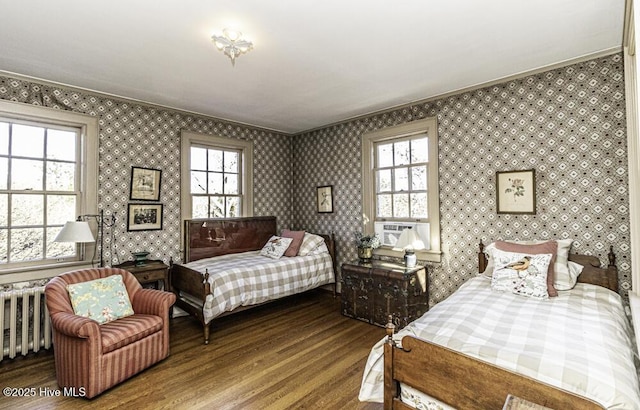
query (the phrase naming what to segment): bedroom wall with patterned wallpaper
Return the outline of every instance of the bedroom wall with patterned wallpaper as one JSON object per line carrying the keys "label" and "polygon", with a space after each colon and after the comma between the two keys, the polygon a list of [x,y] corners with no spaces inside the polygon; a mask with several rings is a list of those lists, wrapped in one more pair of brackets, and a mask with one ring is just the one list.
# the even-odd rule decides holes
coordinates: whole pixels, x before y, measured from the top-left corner
{"label": "bedroom wall with patterned wallpaper", "polygon": [[[115,212],[117,219],[115,229],[108,230],[105,239],[105,260],[114,264],[131,259],[131,251],[150,251],[149,258],[180,261],[180,133],[182,129],[200,133],[254,141],[254,215],[276,215],[280,229],[290,227],[291,223],[292,154],[291,139],[288,135],[183,112],[147,105],[82,91],[0,76],[0,99],[8,100],[86,114],[99,118],[99,208],[104,210],[106,217]],[[161,192],[160,203],[164,204],[163,230],[127,232],[126,219],[129,195],[131,171],[132,166],[155,168],[162,170]],[[111,231],[115,240],[111,241]]]}
{"label": "bedroom wall with patterned wallpaper", "polygon": [[[573,238],[575,252],[597,255],[604,265],[609,247],[613,246],[617,256],[622,294],[631,288],[627,148],[623,65],[622,54],[616,54],[488,87],[353,120],[296,136],[293,145],[294,171],[294,223],[297,227],[322,232],[335,231],[339,247],[338,263],[355,259],[354,234],[362,226],[360,137],[365,132],[433,116],[438,119],[441,236],[444,254],[442,263],[430,265],[430,304],[441,301],[477,271],[477,246],[480,239],[486,244],[496,239]],[[537,215],[496,215],[495,171],[531,169],[536,169]],[[322,185],[334,185],[334,214],[320,214],[315,211],[315,188]]]}

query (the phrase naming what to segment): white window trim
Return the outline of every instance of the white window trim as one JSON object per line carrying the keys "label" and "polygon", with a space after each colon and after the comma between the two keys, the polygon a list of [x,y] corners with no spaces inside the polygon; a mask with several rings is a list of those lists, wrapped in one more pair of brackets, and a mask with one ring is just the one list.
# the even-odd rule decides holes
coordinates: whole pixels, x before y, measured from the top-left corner
{"label": "white window trim", "polygon": [[[365,233],[373,233],[375,218],[375,201],[374,148],[375,144],[382,141],[391,140],[423,133],[427,133],[429,140],[428,196],[428,201],[431,249],[416,251],[417,259],[440,263],[441,257],[441,250],[439,212],[438,148],[437,123],[435,116],[422,120],[416,121],[363,134],[361,143],[363,191],[362,201],[363,215],[363,228]],[[403,252],[394,250],[390,247],[384,246],[374,250],[376,255],[403,257]]]}
{"label": "white window trim", "polygon": [[206,134],[197,133],[183,130],[181,133],[181,222],[182,226],[185,220],[191,219],[192,212],[190,180],[190,149],[192,145],[197,144],[207,146],[232,149],[242,151],[242,210],[241,216],[253,216],[253,142],[244,140],[233,139]]}
{"label": "white window trim", "polygon": [[[80,189],[83,194],[79,214],[98,214],[98,158],[99,126],[98,119],[92,116],[45,107],[31,105],[1,100],[0,105],[0,115],[10,118],[33,121],[77,128],[81,129],[81,174]],[[45,262],[41,265],[33,266],[19,266],[3,269],[2,274],[8,274],[17,273],[21,281],[41,277],[41,273],[46,272],[49,276],[63,272],[70,267],[90,264],[96,244],[88,243],[79,245],[80,261],[64,262],[52,264]],[[34,272],[26,276],[20,272]]]}

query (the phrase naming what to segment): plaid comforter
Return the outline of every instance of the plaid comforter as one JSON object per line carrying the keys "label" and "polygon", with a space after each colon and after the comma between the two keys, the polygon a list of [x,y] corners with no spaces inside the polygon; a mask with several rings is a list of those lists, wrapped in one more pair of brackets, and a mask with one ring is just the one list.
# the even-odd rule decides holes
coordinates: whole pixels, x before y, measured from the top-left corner
{"label": "plaid comforter", "polygon": [[[468,281],[446,300],[438,304],[426,314],[400,331],[395,337],[399,342],[405,334],[430,341],[592,399],[609,409],[640,409],[640,399],[637,373],[634,364],[634,351],[630,326],[619,295],[602,287],[579,283],[572,291],[560,291],[558,297],[541,300],[491,290],[489,279],[479,276]],[[359,397],[363,401],[383,401],[383,339],[373,347],[366,365]]]}
{"label": "plaid comforter", "polygon": [[206,323],[223,313],[241,306],[253,305],[291,295],[334,282],[332,259],[328,253],[324,253],[306,256],[286,257],[275,259],[259,255],[260,251],[242,253],[218,256],[188,263],[184,265],[202,273],[208,270],[212,294],[207,296],[203,307],[204,317]]}

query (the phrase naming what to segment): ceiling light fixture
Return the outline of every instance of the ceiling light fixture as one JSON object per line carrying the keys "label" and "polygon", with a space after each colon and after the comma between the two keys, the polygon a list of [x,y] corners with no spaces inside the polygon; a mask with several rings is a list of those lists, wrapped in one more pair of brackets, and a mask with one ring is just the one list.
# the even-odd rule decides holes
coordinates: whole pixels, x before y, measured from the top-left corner
{"label": "ceiling light fixture", "polygon": [[212,36],[212,40],[217,48],[230,58],[233,66],[235,66],[235,60],[239,55],[249,52],[253,47],[253,43],[249,41],[242,39],[242,34],[241,32],[225,28],[222,36],[214,35]]}

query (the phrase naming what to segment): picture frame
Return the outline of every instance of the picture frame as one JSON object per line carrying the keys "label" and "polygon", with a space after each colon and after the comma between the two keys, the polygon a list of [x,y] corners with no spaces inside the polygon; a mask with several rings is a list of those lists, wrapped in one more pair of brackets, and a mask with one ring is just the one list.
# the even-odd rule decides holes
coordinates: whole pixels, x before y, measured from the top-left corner
{"label": "picture frame", "polygon": [[317,187],[317,201],[316,199],[317,207],[317,213],[333,213],[333,196],[332,191],[333,189],[332,185],[327,185],[325,186],[321,186]]}
{"label": "picture frame", "polygon": [[162,230],[163,220],[163,204],[128,204],[127,221],[127,231]]}
{"label": "picture frame", "polygon": [[528,170],[496,172],[496,198],[497,214],[525,214],[536,215],[536,192],[535,169]]}
{"label": "picture frame", "polygon": [[138,167],[133,166],[132,168],[130,186],[130,200],[143,201],[160,201],[160,192],[162,171],[158,169]]}

